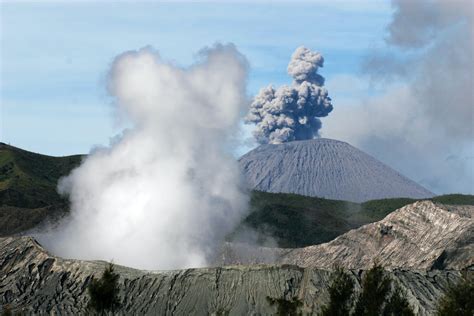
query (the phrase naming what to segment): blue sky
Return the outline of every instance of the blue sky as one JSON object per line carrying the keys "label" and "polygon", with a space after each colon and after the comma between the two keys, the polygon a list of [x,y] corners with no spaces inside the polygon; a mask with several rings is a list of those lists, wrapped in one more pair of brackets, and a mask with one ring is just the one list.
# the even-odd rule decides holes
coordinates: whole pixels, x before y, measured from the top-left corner
{"label": "blue sky", "polygon": [[392,13],[389,1],[316,1],[312,2],[243,3],[228,3],[86,2],[1,2],[1,35],[0,140],[33,151],[54,155],[64,155],[87,152],[96,144],[108,144],[109,138],[120,132],[112,114],[112,108],[105,92],[105,75],[112,59],[121,52],[150,45],[157,49],[164,58],[183,66],[191,64],[197,51],[216,42],[232,42],[249,59],[250,67],[248,91],[250,96],[261,87],[270,84],[290,83],[285,69],[292,53],[300,44],[322,52],[325,57],[325,67],[320,71],[327,78],[327,86],[336,108],[339,100],[351,98],[362,93],[374,93],[367,87],[354,86],[353,81],[335,80],[335,78],[352,78],[358,76],[360,62],[369,50],[382,46],[386,27]]}

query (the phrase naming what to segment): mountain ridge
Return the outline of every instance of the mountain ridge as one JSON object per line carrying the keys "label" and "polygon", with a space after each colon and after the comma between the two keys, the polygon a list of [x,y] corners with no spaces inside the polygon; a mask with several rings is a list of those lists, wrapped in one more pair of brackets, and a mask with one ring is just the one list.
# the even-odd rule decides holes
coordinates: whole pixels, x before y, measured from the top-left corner
{"label": "mountain ridge", "polygon": [[[269,303],[269,299],[279,299],[289,302],[296,300],[301,302],[301,313],[312,315],[319,314],[321,307],[328,302],[328,288],[330,284],[331,271],[325,269],[307,268],[287,264],[283,265],[234,266],[162,271],[144,271],[117,265],[114,270],[119,274],[119,298],[122,304],[116,315],[273,315],[277,314],[276,307]],[[47,314],[70,315],[87,314],[88,295],[86,290],[93,277],[99,277],[108,263],[101,261],[85,261],[55,257],[50,254],[31,237],[0,237],[0,310],[8,304],[14,313],[41,315]],[[423,271],[419,270],[395,269],[386,272],[404,291],[415,313],[421,316],[434,314],[438,301],[446,291],[450,284],[458,282],[464,277],[460,271],[445,270]],[[355,280],[355,292],[359,292],[364,270],[349,270],[350,276]]]}
{"label": "mountain ridge", "polygon": [[[302,247],[327,242],[344,233],[365,224],[381,220],[389,213],[403,206],[414,202],[416,200],[404,198],[377,200],[370,201],[359,204],[345,201],[333,200],[289,194],[252,191],[248,215],[236,232],[248,226],[262,235],[271,237],[281,247],[289,248]],[[43,155],[0,143],[0,170],[11,170],[1,174],[0,181],[0,235],[18,234],[34,228],[41,229],[43,223],[56,222],[68,214],[68,202],[56,193],[57,180],[62,176],[66,175],[83,159],[84,155],[57,157]],[[474,204],[474,196],[464,195],[449,195],[432,198],[437,202],[455,204]],[[10,194],[18,191],[22,194]],[[20,176],[19,180],[14,178]]]}
{"label": "mountain ridge", "polygon": [[431,201],[418,201],[401,208],[389,214],[381,221],[370,223],[347,232],[326,243],[300,248],[289,249],[253,247],[249,246],[228,244],[223,249],[219,264],[257,264],[261,263],[294,264],[306,267],[331,268],[338,265],[348,269],[369,269],[373,264],[374,260],[386,268],[435,269],[454,269],[459,270],[474,269],[474,206],[447,206],[436,204]]}

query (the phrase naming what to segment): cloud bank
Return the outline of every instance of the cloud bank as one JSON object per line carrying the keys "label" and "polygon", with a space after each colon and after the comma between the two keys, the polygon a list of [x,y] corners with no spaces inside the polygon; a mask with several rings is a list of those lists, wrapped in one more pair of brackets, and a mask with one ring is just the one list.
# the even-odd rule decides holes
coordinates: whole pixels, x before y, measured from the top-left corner
{"label": "cloud bank", "polygon": [[414,1],[404,0],[393,0],[392,4],[394,11],[392,19],[387,28],[386,48],[371,54],[364,60],[363,69],[371,82],[384,92],[375,96],[366,98],[357,106],[340,106],[326,125],[324,136],[346,140],[374,155],[437,193],[448,193],[453,192],[474,193],[474,89],[474,57],[473,14],[474,10],[472,1],[455,0],[451,1],[431,0]]}
{"label": "cloud bank", "polygon": [[204,266],[212,258],[224,239],[240,222],[246,211],[248,199],[242,188],[238,166],[235,160],[226,150],[227,144],[236,133],[241,116],[246,110],[245,90],[247,71],[247,62],[234,45],[219,45],[200,51],[198,62],[190,68],[182,69],[167,63],[151,48],[127,52],[115,58],[109,73],[108,90],[119,113],[132,122],[133,127],[114,139],[109,148],[95,149],[76,170],[60,181],[59,190],[71,199],[71,216],[60,228],[42,239],[54,252],[62,256],[86,259],[98,259],[113,260],[117,263],[145,269],[167,269]]}
{"label": "cloud bank", "polygon": [[246,118],[246,123],[256,124],[253,134],[259,144],[276,144],[296,140],[312,139],[319,136],[318,132],[321,127],[321,122],[318,118],[327,116],[333,109],[327,90],[323,87],[324,79],[318,72],[318,68],[323,67],[324,59],[320,53],[311,51],[304,47],[299,47],[293,54],[287,69],[289,75],[293,77],[293,82],[291,86],[285,85],[276,89],[271,86],[261,89],[252,102],[249,113]]}

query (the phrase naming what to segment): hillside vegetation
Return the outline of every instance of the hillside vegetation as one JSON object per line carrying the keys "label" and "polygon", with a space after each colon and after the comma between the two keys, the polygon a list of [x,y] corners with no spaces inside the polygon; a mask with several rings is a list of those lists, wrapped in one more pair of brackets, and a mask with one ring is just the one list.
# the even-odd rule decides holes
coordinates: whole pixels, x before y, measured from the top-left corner
{"label": "hillside vegetation", "polygon": [[33,227],[48,217],[58,217],[68,211],[67,201],[58,194],[56,189],[59,178],[69,173],[72,169],[80,164],[82,156],[78,155],[62,157],[53,157],[30,152],[15,147],[0,143],[0,235],[14,234]]}
{"label": "hillside vegetation", "polygon": [[[244,223],[255,229],[263,235],[270,236],[275,239],[280,247],[290,248],[307,246],[327,242],[348,231],[366,224],[381,220],[390,213],[406,205],[414,203],[416,199],[403,198],[385,199],[368,201],[360,204],[351,202],[310,197],[293,194],[271,193],[253,191],[250,204],[250,212]],[[474,205],[474,195],[451,194],[439,196],[429,199],[437,203],[459,205]]]}
{"label": "hillside vegetation", "polygon": [[72,169],[80,164],[82,156],[78,155],[61,157],[53,157],[30,152],[15,147],[0,143],[0,200],[2,205],[6,205],[29,208],[45,207],[54,204],[65,202],[58,194],[56,190],[57,182],[59,178],[69,173]]}
{"label": "hillside vegetation", "polygon": [[[280,247],[301,247],[326,242],[354,228],[383,219],[388,213],[415,201],[414,199],[400,198],[368,201],[362,204],[344,201],[302,196],[294,194],[271,193],[252,191],[249,214],[237,231],[250,227],[260,232],[262,236],[270,236],[275,239]],[[56,189],[59,178],[67,174],[80,163],[84,156],[79,155],[60,157],[53,157],[30,152],[15,147],[0,143],[0,236],[15,234],[33,228],[47,218],[54,220],[68,213],[68,202],[57,193]],[[454,194],[435,197],[433,201],[446,204],[465,204],[474,205],[474,196]]]}

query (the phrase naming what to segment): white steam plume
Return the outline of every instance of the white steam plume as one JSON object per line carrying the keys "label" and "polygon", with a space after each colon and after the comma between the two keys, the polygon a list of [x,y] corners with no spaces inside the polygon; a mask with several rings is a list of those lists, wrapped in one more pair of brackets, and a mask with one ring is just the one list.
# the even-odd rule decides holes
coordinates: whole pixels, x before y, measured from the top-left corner
{"label": "white steam plume", "polygon": [[239,119],[246,109],[245,90],[247,70],[247,62],[234,45],[218,45],[200,52],[200,62],[187,69],[182,69],[166,63],[150,48],[127,52],[117,57],[110,68],[108,88],[120,112],[131,120],[133,127],[122,134],[109,147],[94,150],[78,168],[60,182],[59,189],[62,193],[69,195],[72,206],[70,219],[44,241],[59,255],[76,258],[113,260],[118,263],[144,269],[166,269],[204,266],[212,258],[224,239],[240,222],[247,208],[247,195],[242,189],[237,162],[224,148],[237,131]]}
{"label": "white steam plume", "polygon": [[262,144],[270,143],[275,144],[296,140],[312,139],[318,136],[318,132],[321,127],[321,122],[318,118],[327,116],[333,109],[327,90],[323,87],[325,79],[317,73],[319,67],[323,67],[323,56],[304,47],[299,47],[293,54],[288,67],[288,72],[294,80],[291,86],[284,85],[276,89],[271,86],[261,89],[252,102],[250,110],[246,118],[246,122],[257,124],[253,134],[256,140]]}

